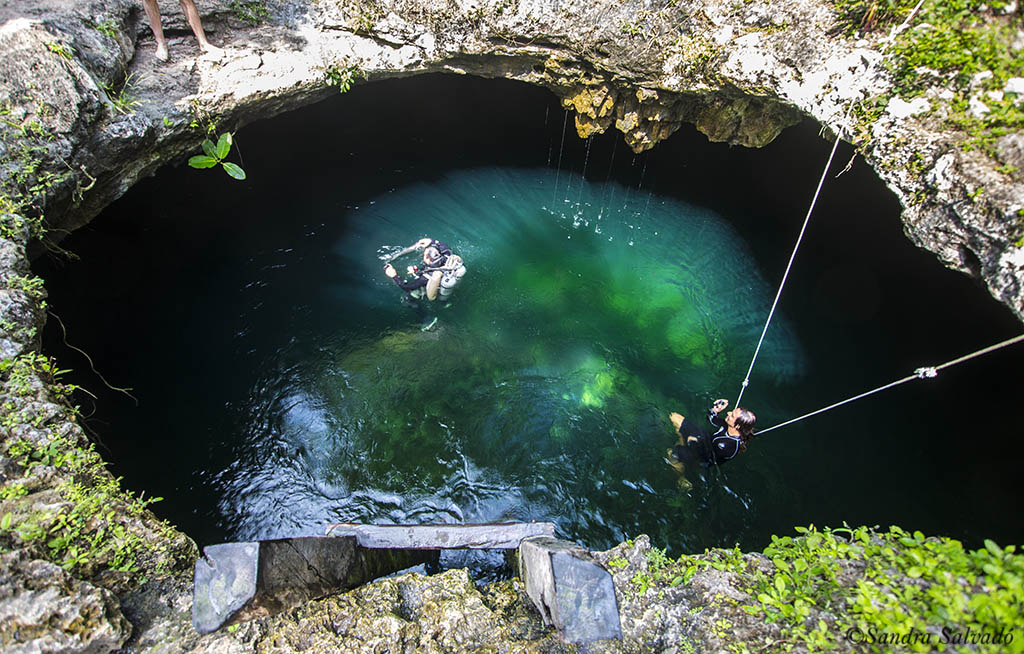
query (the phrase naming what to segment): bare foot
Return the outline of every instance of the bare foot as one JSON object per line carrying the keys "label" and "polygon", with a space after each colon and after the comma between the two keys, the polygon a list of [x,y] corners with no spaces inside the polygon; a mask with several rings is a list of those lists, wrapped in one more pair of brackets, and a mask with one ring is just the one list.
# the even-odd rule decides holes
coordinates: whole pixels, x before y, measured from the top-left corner
{"label": "bare foot", "polygon": [[169,61],[169,53],[166,44],[158,44],[155,52],[155,56],[159,61],[165,62]]}
{"label": "bare foot", "polygon": [[224,50],[211,44],[207,42],[207,43],[201,45],[200,49],[202,56],[214,57],[218,57],[224,54]]}
{"label": "bare foot", "polygon": [[678,413],[673,412],[669,414],[669,417],[677,432],[680,428],[685,417]]}

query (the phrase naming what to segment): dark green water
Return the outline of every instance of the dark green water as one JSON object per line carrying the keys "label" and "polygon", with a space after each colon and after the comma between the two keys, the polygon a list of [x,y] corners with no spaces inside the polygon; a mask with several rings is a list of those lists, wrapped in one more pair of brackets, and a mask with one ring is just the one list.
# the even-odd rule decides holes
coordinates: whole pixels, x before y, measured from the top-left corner
{"label": "dark green water", "polygon": [[[708,143],[690,130],[638,158],[609,135],[587,143],[562,133],[565,114],[545,92],[508,83],[429,77],[364,87],[308,110],[250,126],[237,135],[250,181],[240,184],[212,171],[168,169],[143,183],[65,245],[84,259],[77,263],[40,262],[57,313],[111,382],[132,387],[141,404],[103,392],[93,422],[126,486],[166,498],[156,510],[205,543],[319,533],[331,522],[457,522],[550,519],[563,535],[599,549],[643,532],[677,552],[738,543],[753,548],[798,524],[891,524],[962,538],[1019,541],[1019,427],[999,419],[992,398],[1017,397],[1022,352],[1008,352],[770,434],[685,494],[662,458],[674,439],[665,414],[673,409],[698,418],[713,397],[735,397],[828,149],[809,124],[789,131],[767,149],[753,152]],[[744,400],[768,426],[1013,335],[1021,327],[977,286],[940,266],[900,236],[896,203],[859,163],[827,187]],[[470,270],[430,333],[382,273],[381,254],[427,235],[447,241]],[[47,347],[95,393],[101,384],[50,325]]]}

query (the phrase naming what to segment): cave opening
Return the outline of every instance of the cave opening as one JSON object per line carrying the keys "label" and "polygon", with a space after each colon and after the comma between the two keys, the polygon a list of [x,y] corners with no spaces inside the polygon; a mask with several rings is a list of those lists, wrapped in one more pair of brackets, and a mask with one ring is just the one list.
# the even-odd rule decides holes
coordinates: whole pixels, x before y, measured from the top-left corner
{"label": "cave opening", "polygon": [[[130,490],[165,498],[152,508],[202,544],[322,533],[326,523],[551,520],[561,535],[598,550],[644,532],[675,553],[736,544],[758,549],[796,525],[894,524],[979,545],[983,538],[1016,543],[1024,535],[1015,515],[1021,447],[993,404],[994,389],[1018,392],[1022,353],[1011,350],[767,435],[729,465],[702,472],[688,493],[663,459],[674,438],[666,413],[676,410],[698,419],[714,397],[734,398],[830,146],[808,120],[756,151],[714,143],[687,126],[649,152],[633,155],[615,132],[580,141],[571,118],[548,91],[513,82],[460,76],[426,75],[367,84],[308,108],[251,124],[235,135],[248,180],[236,182],[217,170],[164,167],[63,243],[82,260],[40,259],[36,265],[73,345],[86,351],[111,384],[130,387],[140,404],[105,387],[50,320],[43,345],[97,400],[79,397],[114,472]],[[766,427],[1015,334],[1018,321],[972,280],[948,270],[903,237],[896,200],[858,156],[848,173],[828,179],[745,400]],[[407,245],[425,235],[447,241],[470,270],[448,307],[430,307],[439,324],[429,331],[382,274],[382,247]],[[833,172],[853,156],[844,144]]]}

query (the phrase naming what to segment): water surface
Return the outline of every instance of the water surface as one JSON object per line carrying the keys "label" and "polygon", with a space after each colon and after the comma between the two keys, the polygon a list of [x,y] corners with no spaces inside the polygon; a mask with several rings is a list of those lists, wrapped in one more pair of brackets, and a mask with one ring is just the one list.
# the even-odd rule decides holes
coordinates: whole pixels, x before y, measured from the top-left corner
{"label": "water surface", "polygon": [[[166,497],[156,508],[202,543],[320,533],[328,522],[455,522],[550,519],[561,535],[600,549],[643,532],[677,552],[738,543],[753,548],[798,524],[897,524],[978,542],[985,537],[1017,542],[1019,433],[982,411],[995,385],[1021,390],[1014,372],[1024,356],[1008,352],[767,435],[741,457],[683,493],[662,457],[674,439],[665,414],[674,409],[697,418],[715,396],[735,398],[828,148],[810,125],[790,131],[762,152],[726,148],[686,130],[648,155],[634,156],[612,137],[561,140],[566,116],[544,92],[507,83],[429,78],[365,86],[331,102],[248,128],[236,135],[251,179],[242,185],[207,171],[168,169],[140,186],[67,244],[83,262],[43,264],[53,308],[111,381],[132,387],[141,404],[103,393],[93,423],[128,487]],[[979,288],[914,249],[900,234],[896,203],[860,163],[826,188],[744,400],[768,426],[1012,335],[1020,326]],[[469,272],[449,306],[430,306],[438,326],[421,332],[424,316],[401,302],[401,293],[382,273],[381,255],[426,235],[444,240],[465,259]],[[50,329],[48,347],[94,392],[100,383]],[[999,459],[978,442],[1000,444]],[[402,113],[414,101],[422,112]]]}

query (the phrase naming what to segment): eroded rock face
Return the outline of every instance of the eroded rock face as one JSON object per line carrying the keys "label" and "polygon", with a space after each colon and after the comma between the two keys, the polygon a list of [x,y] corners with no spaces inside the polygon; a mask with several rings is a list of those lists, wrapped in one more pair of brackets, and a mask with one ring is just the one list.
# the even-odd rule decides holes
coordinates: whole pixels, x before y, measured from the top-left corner
{"label": "eroded rock face", "polygon": [[30,559],[22,552],[15,551],[0,555],[0,644],[5,652],[12,654],[44,652],[79,652],[85,654],[102,654],[119,648],[131,634],[131,626],[121,613],[116,598],[106,590],[70,576],[59,567],[44,561]]}
{"label": "eroded rock face", "polygon": [[[813,0],[786,1],[680,0],[663,6],[631,0],[267,0],[268,23],[251,28],[216,0],[197,2],[210,38],[226,52],[201,58],[175,3],[163,2],[172,62],[159,64],[137,0],[49,0],[0,3],[0,179],[4,187],[0,241],[0,354],[5,360],[37,353],[44,290],[30,287],[25,252],[37,214],[45,213],[52,237],[86,223],[143,176],[196,152],[208,126],[227,131],[253,119],[300,107],[337,92],[329,80],[363,82],[427,72],[445,72],[513,79],[547,87],[573,112],[580,137],[617,129],[636,152],[653,147],[688,121],[712,139],[747,146],[761,146],[806,114],[848,137],[856,132],[845,107],[887,88],[875,44],[827,36],[834,19],[827,3]],[[200,637],[190,627],[190,578],[196,548],[181,534],[169,536],[147,512],[122,523],[158,547],[165,570],[146,582],[100,571],[101,560],[84,565],[76,578],[46,560],[46,543],[0,529],[0,546],[16,550],[0,559],[0,645],[6,651],[103,651],[121,647],[147,652],[340,651],[565,651],[511,582],[478,590],[463,572],[394,578],[229,632]],[[902,202],[906,234],[950,266],[980,277],[1000,300],[1024,319],[1024,250],[1016,245],[1024,199],[1022,180],[998,171],[981,153],[964,153],[942,129],[944,116],[930,104],[892,102],[874,126],[866,153],[869,162]],[[742,592],[733,577],[708,570],[657,597],[639,591],[631,580],[648,569],[645,538],[598,556],[600,560],[622,559],[626,567],[613,566],[624,640],[591,646],[591,651],[720,651],[728,645],[719,626],[726,621],[751,642],[766,644],[777,632],[729,609]],[[3,416],[0,481],[10,493],[0,510],[16,519],[69,504],[59,490],[70,476],[61,466],[18,458],[17,449],[86,441],[80,429],[48,390],[53,382],[32,371],[0,388]],[[1020,136],[1008,134],[995,145],[1006,161],[1021,160]]]}
{"label": "eroded rock face", "polygon": [[[0,92],[13,99],[8,115],[29,133],[4,137],[8,168],[26,163],[24,142],[37,149],[28,157],[49,175],[44,207],[53,228],[72,229],[86,222],[141,177],[197,151],[207,125],[223,130],[315,101],[330,93],[329,79],[358,82],[428,72],[448,72],[514,79],[548,88],[573,112],[580,137],[615,128],[635,151],[649,149],[687,122],[715,140],[757,148],[807,114],[850,139],[870,136],[856,128],[847,107],[884,91],[889,84],[876,43],[829,36],[836,20],[828,4],[819,0],[791,0],[785,3],[682,0],[662,6],[615,0],[498,0],[462,3],[433,0],[276,0],[265,3],[270,22],[253,29],[213,0],[198,3],[211,39],[227,51],[221,56],[197,58],[197,49],[176,8],[165,8],[165,25],[171,35],[171,64],[156,62],[142,12],[129,0],[94,0],[88,3],[52,2],[34,10],[2,9]],[[924,107],[894,101],[874,127],[866,158],[903,203],[905,229],[912,241],[936,253],[947,265],[982,278],[995,296],[1024,318],[1024,250],[1016,245],[1024,201],[1024,186],[979,153],[964,153],[944,130],[940,104],[923,97]],[[1010,135],[997,144],[1007,162],[1019,155],[1020,146]]]}

